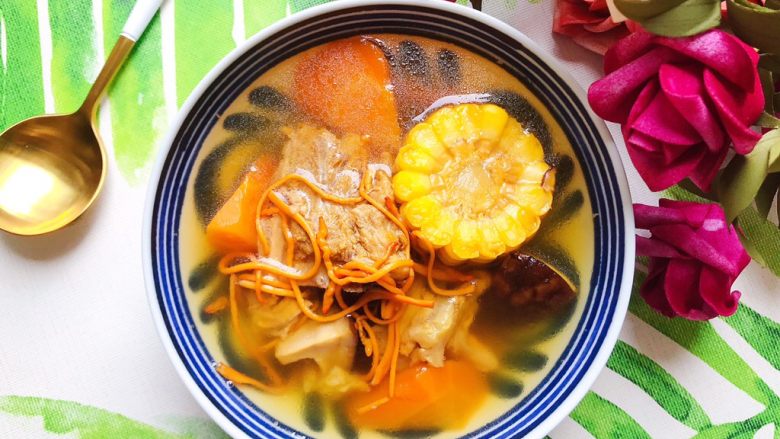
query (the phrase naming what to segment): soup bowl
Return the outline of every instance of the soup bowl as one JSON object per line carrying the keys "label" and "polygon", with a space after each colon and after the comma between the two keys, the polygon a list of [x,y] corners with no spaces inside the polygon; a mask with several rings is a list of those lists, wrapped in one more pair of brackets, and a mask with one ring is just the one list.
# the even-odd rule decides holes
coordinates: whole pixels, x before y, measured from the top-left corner
{"label": "soup bowl", "polygon": [[261,74],[288,57],[322,43],[359,34],[391,33],[421,36],[456,44],[501,66],[527,86],[544,105],[567,136],[583,174],[593,217],[594,260],[588,290],[580,292],[580,311],[562,353],[539,383],[508,409],[491,414],[489,421],[463,434],[467,437],[540,437],[546,434],[576,406],[602,369],[616,341],[628,305],[634,258],[634,232],[630,195],[620,159],[605,125],[593,115],[579,86],[550,56],[517,30],[485,14],[443,1],[388,0],[378,1],[344,0],[313,8],[286,18],[253,36],[227,55],[200,83],[183,106],[162,147],[152,178],[146,206],[143,251],[146,285],[154,319],[168,355],[188,389],[206,412],[230,435],[238,437],[306,437],[305,433],[276,419],[263,407],[216,373],[214,357],[196,324],[181,271],[180,228],[182,224],[182,208],[198,154],[211,128],[241,92]]}

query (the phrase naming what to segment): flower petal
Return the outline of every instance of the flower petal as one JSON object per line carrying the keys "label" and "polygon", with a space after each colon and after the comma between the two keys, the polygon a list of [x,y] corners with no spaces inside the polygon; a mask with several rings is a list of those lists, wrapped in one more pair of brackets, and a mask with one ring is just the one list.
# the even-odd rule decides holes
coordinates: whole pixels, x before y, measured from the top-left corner
{"label": "flower petal", "polygon": [[753,89],[745,93],[736,90],[723,84],[718,76],[707,70],[704,73],[704,82],[706,89],[729,136],[733,142],[736,152],[740,154],[746,154],[750,152],[761,137],[759,133],[749,128],[755,122],[763,111],[764,103],[763,91],[760,84],[756,84]]}
{"label": "flower petal", "polygon": [[725,248],[729,248],[734,243],[725,243],[718,245],[714,245],[688,226],[680,224],[681,225],[661,225],[650,228],[653,238],[659,239],[674,246],[686,254],[704,263],[725,273],[735,277],[742,271],[739,265],[740,260],[735,260],[725,255],[721,250]]}
{"label": "flower petal", "polygon": [[648,238],[640,236],[636,236],[636,251],[637,255],[650,257],[673,258],[685,257],[673,247],[659,240]]}
{"label": "flower petal", "polygon": [[676,315],[669,303],[664,288],[665,275],[669,259],[653,258],[650,262],[648,275],[645,281],[640,288],[640,294],[645,301],[655,310],[668,317],[673,317]]}
{"label": "flower petal", "polygon": [[609,13],[608,5],[606,0],[584,0],[589,6],[589,10],[593,12],[599,12],[604,13],[608,15]]}
{"label": "flower petal", "polygon": [[613,29],[622,25],[614,22],[608,17],[599,22],[588,24],[583,26],[586,31],[594,33],[603,33]]}
{"label": "flower petal", "polygon": [[590,88],[588,94],[589,103],[595,112],[604,119],[620,123],[624,123],[634,103],[647,81],[656,75],[660,66],[677,58],[674,52],[666,48],[652,49],[630,63],[612,72],[605,77],[593,83]]}
{"label": "flower petal", "polygon": [[553,30],[558,33],[570,36],[580,33],[581,25],[586,24],[592,24],[600,22],[603,18],[598,17],[588,12],[586,8],[576,2],[563,0],[565,1],[556,1],[556,6],[553,24]]}
{"label": "flower petal", "polygon": [[643,114],[646,109],[652,102],[659,89],[657,81],[651,80],[643,87],[632,106],[623,128],[629,127]]}
{"label": "flower petal", "polygon": [[708,151],[704,151],[697,167],[693,169],[689,177],[694,184],[706,192],[710,191],[712,182],[720,169],[728,153],[728,148],[724,148],[715,154]]}
{"label": "flower petal", "polygon": [[715,316],[710,313],[705,313],[703,309],[703,301],[698,293],[699,282],[699,278],[701,270],[701,264],[697,261],[681,259],[671,259],[668,264],[664,281],[664,290],[666,298],[675,314],[689,319],[698,320],[704,320]]}
{"label": "flower petal", "polygon": [[643,31],[639,31],[632,34],[616,43],[605,55],[604,62],[604,70],[607,75],[645,54],[652,45],[656,37],[652,34]]}
{"label": "flower petal", "polygon": [[755,71],[758,56],[755,51],[744,44],[736,37],[718,29],[714,29],[691,37],[677,38],[660,37],[655,40],[657,44],[673,49],[683,55],[697,61],[714,70],[737,86],[745,90],[751,89],[754,83]]}
{"label": "flower petal", "polygon": [[[669,224],[675,224],[686,221],[686,214],[683,210],[673,208],[673,206],[663,206],[657,207],[638,203],[634,203],[633,207],[635,219],[635,226],[640,229],[649,229],[655,226]],[[661,198],[660,202],[669,201]]]}
{"label": "flower petal", "polygon": [[701,142],[701,138],[697,131],[677,112],[667,99],[664,93],[656,93],[652,100],[645,110],[637,117],[631,125],[631,128],[654,138],[662,142],[677,145],[693,145]]}
{"label": "flower petal", "polygon": [[650,152],[633,144],[633,135],[624,130],[624,136],[626,140],[626,147],[633,164],[648,187],[653,191],[661,191],[683,180],[691,174],[701,159],[705,147],[690,147],[687,151],[672,162],[667,161],[664,149],[679,147],[679,145],[661,144],[656,152]]}
{"label": "flower petal", "polygon": [[705,100],[706,94],[702,78],[703,71],[702,67],[693,65],[677,65],[667,64],[660,67],[659,75],[659,84],[669,102],[698,134],[712,152],[718,152],[727,146],[726,139],[722,128],[713,116],[714,112]]}
{"label": "flower petal", "polygon": [[662,208],[676,210],[684,218],[684,222],[693,228],[699,228],[709,217],[712,213],[712,203],[701,203],[689,201],[684,201],[661,198],[659,201],[659,207]]}
{"label": "flower petal", "polygon": [[737,310],[738,304],[741,294],[739,291],[730,292],[734,279],[725,274],[710,267],[704,267],[701,272],[699,283],[699,293],[703,301],[712,310],[714,314],[722,316],[730,316]]}
{"label": "flower petal", "polygon": [[649,153],[655,153],[662,150],[663,143],[652,137],[639,132],[632,131],[630,134],[630,141],[632,145]]}
{"label": "flower petal", "polygon": [[729,274],[736,278],[747,265],[750,259],[740,241],[737,233],[735,229],[726,219],[725,213],[720,205],[713,203],[704,205],[709,207],[709,211],[706,219],[696,231],[698,237],[707,242],[721,254],[725,258],[733,262],[735,267],[735,271]]}

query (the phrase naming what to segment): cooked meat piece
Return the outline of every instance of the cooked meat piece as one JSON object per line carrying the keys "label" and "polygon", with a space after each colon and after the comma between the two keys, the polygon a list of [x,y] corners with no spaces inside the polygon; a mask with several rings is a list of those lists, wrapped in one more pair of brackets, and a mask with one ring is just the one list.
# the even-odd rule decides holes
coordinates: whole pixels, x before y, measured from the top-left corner
{"label": "cooked meat piece", "polygon": [[[369,195],[383,205],[386,197],[394,199],[390,176],[390,159],[386,157],[370,159],[364,138],[356,135],[349,135],[339,138],[328,130],[305,125],[286,129],[289,140],[283,148],[282,157],[274,181],[291,174],[298,174],[331,194],[345,198],[359,197],[359,186],[364,173],[369,172]],[[323,219],[327,228],[327,244],[331,251],[331,258],[336,268],[350,261],[357,261],[372,266],[384,258],[390,248],[396,248],[384,264],[410,258],[408,245],[402,232],[383,213],[367,202],[346,205],[325,200],[302,182],[291,181],[274,191],[282,200],[289,205],[292,211],[300,214],[316,235],[319,228],[319,218]],[[295,242],[294,265],[297,270],[306,271],[313,261],[312,243],[299,224],[291,223],[290,228]],[[262,220],[270,246],[269,257],[284,264],[286,245],[281,229],[281,220],[276,216]],[[316,277],[302,284],[324,288],[328,282],[324,265]],[[408,268],[401,268],[390,274],[398,280],[408,277]]]}
{"label": "cooked meat piece", "polygon": [[282,337],[286,336],[290,328],[297,319],[301,313],[300,307],[296,301],[288,298],[272,299],[269,298],[266,302],[261,303],[255,300],[248,300],[247,312],[250,316],[252,323],[261,331],[264,336],[271,337]]}
{"label": "cooked meat piece", "polygon": [[509,303],[514,306],[521,306],[531,304],[537,304],[556,309],[570,302],[575,297],[575,293],[563,278],[539,260],[519,252],[511,252],[502,262],[493,279],[493,289],[498,295],[508,299]]}
{"label": "cooked meat piece", "polygon": [[343,318],[329,323],[322,323],[311,320],[307,322],[281,340],[275,349],[275,355],[278,361],[283,365],[306,359],[313,359],[324,372],[337,367],[349,370],[353,361],[357,339],[353,331],[349,320]]}
{"label": "cooked meat piece", "polygon": [[443,366],[446,347],[457,327],[467,305],[467,298],[462,296],[452,297],[435,297],[431,296],[426,299],[434,299],[434,306],[430,309],[420,309],[414,316],[409,325],[401,336],[402,344],[402,352],[414,359],[424,361],[434,366],[439,367]]}
{"label": "cooked meat piece", "polygon": [[[473,336],[469,331],[478,307],[477,295],[470,295],[449,297],[436,295],[430,291],[424,281],[416,281],[410,294],[414,297],[434,301],[434,308],[409,307],[400,321],[401,353],[410,357],[413,362],[426,362],[436,367],[442,367],[447,352],[472,360],[482,370],[491,370],[497,367],[498,361],[493,353]],[[479,288],[480,293],[485,288]]]}

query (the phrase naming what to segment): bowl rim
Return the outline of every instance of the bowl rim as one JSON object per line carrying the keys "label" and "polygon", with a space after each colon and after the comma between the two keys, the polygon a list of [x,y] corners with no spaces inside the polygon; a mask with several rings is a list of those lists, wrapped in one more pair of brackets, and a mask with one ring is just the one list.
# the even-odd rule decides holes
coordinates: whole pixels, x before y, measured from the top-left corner
{"label": "bowl rim", "polygon": [[[207,415],[232,437],[247,437],[246,433],[227,418],[209,399],[202,391],[187,370],[178,354],[166,327],[158,301],[152,266],[152,232],[155,198],[162,176],[164,165],[179,129],[197,101],[225,69],[255,46],[281,30],[314,17],[351,8],[380,5],[425,7],[433,11],[445,11],[480,21],[522,44],[552,68],[582,102],[587,103],[586,93],[575,79],[554,57],[517,29],[502,21],[483,12],[445,1],[415,0],[339,0],[312,7],[284,18],[261,30],[238,45],[219,61],[198,83],[178,111],[159,147],[156,160],[151,172],[145,201],[142,252],[145,285],[148,302],[158,335],[174,368],[190,393]],[[585,105],[586,110],[606,145],[606,150],[614,172],[622,204],[625,235],[623,244],[625,257],[614,315],[608,326],[604,339],[590,366],[566,398],[525,437],[544,437],[572,411],[590,389],[609,358],[620,333],[628,307],[633,279],[635,250],[635,231],[631,195],[623,164],[614,141],[604,122],[592,110],[589,105]]]}

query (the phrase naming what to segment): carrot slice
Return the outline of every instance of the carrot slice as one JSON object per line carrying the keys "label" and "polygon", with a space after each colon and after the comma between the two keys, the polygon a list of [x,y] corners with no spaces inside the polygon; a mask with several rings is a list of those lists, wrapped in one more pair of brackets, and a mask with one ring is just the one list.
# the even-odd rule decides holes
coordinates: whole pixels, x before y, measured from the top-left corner
{"label": "carrot slice", "polygon": [[387,385],[378,385],[368,392],[349,396],[346,405],[346,413],[355,426],[381,430],[459,428],[464,426],[486,398],[488,389],[485,376],[470,363],[463,361],[447,360],[441,368],[426,365],[408,368],[396,374],[395,396],[389,398]]}
{"label": "carrot slice", "polygon": [[220,251],[224,252],[245,251],[257,251],[256,209],[262,194],[271,182],[277,163],[274,159],[265,156],[255,162],[255,169],[247,173],[237,189],[218,211],[206,228],[206,235],[210,244]]}
{"label": "carrot slice", "polygon": [[307,114],[323,122],[326,126],[342,133],[352,133],[370,136],[371,143],[378,147],[391,146],[397,148],[400,140],[400,129],[395,99],[391,90],[391,73],[389,65],[381,49],[361,36],[329,43],[317,49],[300,62],[296,69],[294,77],[296,102]]}

